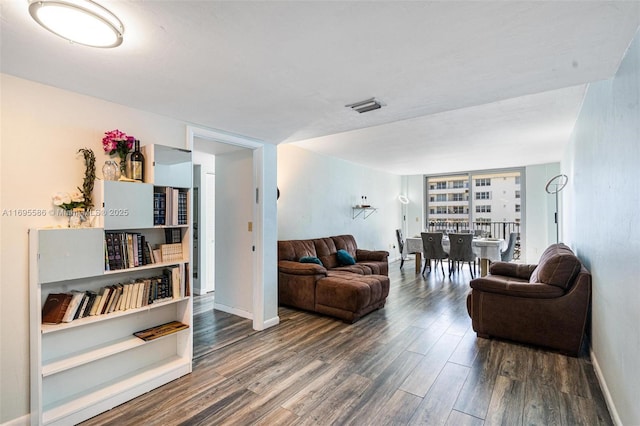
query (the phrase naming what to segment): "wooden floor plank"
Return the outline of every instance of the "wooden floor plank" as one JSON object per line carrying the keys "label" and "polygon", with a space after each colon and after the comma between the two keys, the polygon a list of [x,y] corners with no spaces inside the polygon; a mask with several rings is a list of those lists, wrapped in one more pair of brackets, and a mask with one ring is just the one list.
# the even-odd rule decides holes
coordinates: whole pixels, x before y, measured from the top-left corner
{"label": "wooden floor plank", "polygon": [[462,337],[447,334],[443,334],[436,345],[429,351],[407,379],[401,385],[399,389],[421,397],[425,396],[445,365],[459,343]]}
{"label": "wooden floor plank", "polygon": [[489,426],[496,425],[519,425],[523,424],[523,417],[525,394],[524,383],[520,381],[514,380],[498,374],[485,420],[485,425]]}
{"label": "wooden floor plank", "polygon": [[442,425],[446,424],[461,389],[471,368],[452,363],[447,363],[444,367],[433,385],[423,399],[410,421],[409,424],[414,425]]}

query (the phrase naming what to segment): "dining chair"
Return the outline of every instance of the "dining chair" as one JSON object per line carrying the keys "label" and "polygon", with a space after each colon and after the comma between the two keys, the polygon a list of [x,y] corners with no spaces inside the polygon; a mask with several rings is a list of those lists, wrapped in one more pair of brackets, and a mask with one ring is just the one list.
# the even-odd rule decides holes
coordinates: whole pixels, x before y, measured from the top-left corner
{"label": "dining chair", "polygon": [[442,244],[443,233],[437,232],[438,233],[423,232],[421,235],[425,260],[425,264],[422,271],[423,276],[428,265],[431,270],[431,260],[434,260],[437,268],[438,259],[440,262],[443,275],[444,275],[443,260],[448,258],[449,256],[444,250]]}
{"label": "dining chair", "polygon": [[509,262],[513,260],[515,247],[519,234],[520,233],[515,232],[511,232],[510,234],[507,248],[503,251],[501,251],[501,260],[505,262]]}
{"label": "dining chair", "polygon": [[402,270],[405,259],[404,246],[404,238],[401,229],[396,229],[396,235],[399,249],[401,258],[400,270],[401,268]]}
{"label": "dining chair", "polygon": [[[473,235],[468,233],[464,234],[457,234],[449,234],[450,249],[449,250],[449,259],[450,263],[449,272],[449,277],[455,268],[459,268],[459,262],[468,262],[472,278],[476,267],[476,256],[473,251],[472,244]],[[471,266],[471,262],[473,262],[473,269]]]}

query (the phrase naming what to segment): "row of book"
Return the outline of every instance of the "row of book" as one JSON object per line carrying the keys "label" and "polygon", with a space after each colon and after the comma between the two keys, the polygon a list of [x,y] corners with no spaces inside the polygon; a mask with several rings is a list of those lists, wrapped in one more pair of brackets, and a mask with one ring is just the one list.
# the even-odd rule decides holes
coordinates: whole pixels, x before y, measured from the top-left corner
{"label": "row of book", "polygon": [[47,296],[42,311],[42,324],[57,324],[91,316],[101,315],[138,308],[163,301],[185,297],[189,295],[187,275],[184,264],[164,269],[162,275],[144,279],[139,279],[130,283],[120,283],[103,287],[98,291],[79,291],[75,290],[65,293],[51,293]]}
{"label": "row of book", "polygon": [[175,188],[167,187],[165,188],[156,188],[154,194],[154,225],[165,225],[169,226],[184,225],[188,224],[187,195],[188,193],[184,190],[180,190]]}
{"label": "row of book", "polygon": [[158,262],[151,246],[146,240],[144,235],[140,233],[112,232],[105,232],[105,270],[117,270],[141,266]]}

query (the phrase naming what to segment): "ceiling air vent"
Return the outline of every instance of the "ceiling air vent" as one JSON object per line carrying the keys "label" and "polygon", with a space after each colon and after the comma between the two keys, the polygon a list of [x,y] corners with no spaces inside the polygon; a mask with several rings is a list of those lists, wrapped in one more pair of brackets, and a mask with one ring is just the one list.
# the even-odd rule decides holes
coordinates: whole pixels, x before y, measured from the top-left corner
{"label": "ceiling air vent", "polygon": [[350,108],[359,113],[362,113],[374,110],[379,109],[383,106],[382,102],[373,98],[371,98],[366,100],[346,105],[347,108]]}

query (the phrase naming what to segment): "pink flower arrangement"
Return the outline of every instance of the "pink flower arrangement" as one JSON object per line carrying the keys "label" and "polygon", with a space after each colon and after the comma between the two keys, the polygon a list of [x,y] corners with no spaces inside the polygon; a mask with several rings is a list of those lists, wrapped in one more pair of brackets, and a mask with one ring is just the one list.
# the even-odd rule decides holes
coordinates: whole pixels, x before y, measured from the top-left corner
{"label": "pink flower arrangement", "polygon": [[135,138],[134,136],[130,136],[117,129],[105,133],[105,136],[102,141],[104,151],[110,155],[118,154],[122,162],[125,160],[127,155],[133,147]]}

